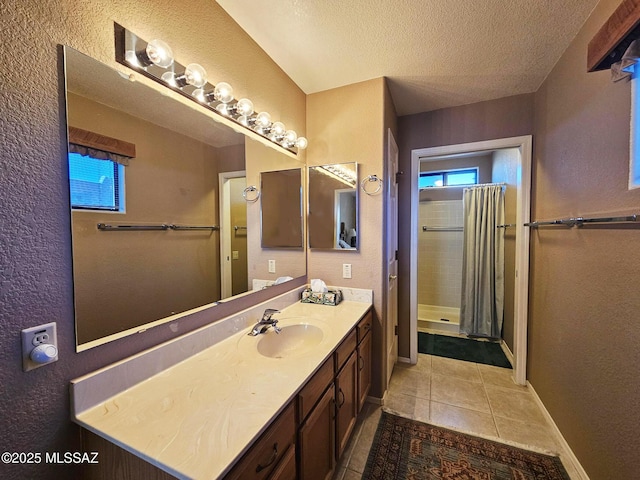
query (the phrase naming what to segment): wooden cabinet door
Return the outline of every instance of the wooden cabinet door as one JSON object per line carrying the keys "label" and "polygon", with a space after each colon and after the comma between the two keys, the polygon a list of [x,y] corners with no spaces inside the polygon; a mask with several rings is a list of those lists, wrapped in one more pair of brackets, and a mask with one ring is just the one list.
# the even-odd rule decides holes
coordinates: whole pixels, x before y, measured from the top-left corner
{"label": "wooden cabinet door", "polygon": [[358,413],[362,408],[366,400],[371,384],[371,363],[372,335],[368,334],[364,336],[357,349],[358,359]]}
{"label": "wooden cabinet door", "polygon": [[332,477],[335,465],[335,399],[335,390],[332,383],[299,430],[298,441],[300,457],[299,468],[299,480],[327,480]]}
{"label": "wooden cabinet door", "polygon": [[357,384],[357,357],[356,352],[352,352],[352,354],[336,377],[335,383],[336,393],[336,405],[337,409],[336,422],[336,458],[340,458],[345,449],[354,426],[355,425],[359,402]]}

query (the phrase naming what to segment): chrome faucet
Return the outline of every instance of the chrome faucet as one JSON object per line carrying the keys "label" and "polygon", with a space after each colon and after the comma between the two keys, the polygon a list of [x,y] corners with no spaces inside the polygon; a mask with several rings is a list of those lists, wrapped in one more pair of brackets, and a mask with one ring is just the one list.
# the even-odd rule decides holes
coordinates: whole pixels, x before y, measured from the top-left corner
{"label": "chrome faucet", "polygon": [[271,317],[276,313],[280,313],[280,311],[275,309],[266,309],[263,314],[261,320],[253,327],[251,331],[248,335],[253,336],[264,333],[272,326],[276,333],[280,333],[281,328],[277,326],[278,320]]}

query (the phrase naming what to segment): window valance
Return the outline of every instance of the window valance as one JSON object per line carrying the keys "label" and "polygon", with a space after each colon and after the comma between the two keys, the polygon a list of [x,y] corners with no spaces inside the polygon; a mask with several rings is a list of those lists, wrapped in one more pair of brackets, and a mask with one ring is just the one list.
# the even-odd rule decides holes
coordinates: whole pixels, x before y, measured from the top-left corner
{"label": "window valance", "polygon": [[134,144],[93,132],[70,126],[69,129],[69,152],[104,160],[109,160],[127,166],[131,158],[135,158],[136,152]]}

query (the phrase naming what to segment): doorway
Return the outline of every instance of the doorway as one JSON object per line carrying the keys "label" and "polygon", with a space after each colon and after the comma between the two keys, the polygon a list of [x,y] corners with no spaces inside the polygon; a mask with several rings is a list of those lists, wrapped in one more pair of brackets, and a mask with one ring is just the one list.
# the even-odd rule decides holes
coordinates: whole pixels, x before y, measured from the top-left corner
{"label": "doorway", "polygon": [[[478,183],[506,182],[507,194],[513,197],[512,221],[505,223],[507,235],[512,238],[513,248],[509,278],[505,277],[506,283],[512,286],[505,294],[505,312],[513,319],[512,336],[509,347],[513,354],[514,380],[519,384],[526,384],[526,350],[529,261],[529,231],[523,225],[529,221],[531,180],[531,156],[532,136],[525,136],[497,140],[412,150],[411,192],[412,204],[411,228],[410,313],[410,363],[417,363],[418,345],[418,324],[420,316],[428,310],[442,312],[437,307],[451,307],[446,310],[447,315],[432,320],[446,325],[440,326],[445,330],[453,331],[457,328],[448,316],[455,317],[460,305],[434,305],[424,304],[419,308],[419,269],[418,264],[421,247],[424,256],[425,248],[420,235],[429,233],[429,225],[424,223],[426,210],[436,211],[442,223],[446,209],[461,213],[461,199],[443,198],[434,199],[434,194],[422,194],[422,206],[435,201],[444,203],[436,205],[432,203],[430,208],[422,208],[423,218],[419,217],[421,197],[418,181],[422,167],[428,165],[444,172],[443,163],[454,161],[463,166],[466,159],[483,156],[497,159],[489,164],[489,174],[484,173],[484,180]],[[454,216],[451,225],[445,225],[443,230],[431,230],[432,244],[440,243],[450,250],[455,250],[455,242],[445,242],[443,237],[432,237],[439,233],[462,237],[462,219]],[[456,296],[456,279],[448,281],[450,287],[449,298],[445,303],[452,303],[451,298]],[[453,271],[457,268],[456,259],[450,260]],[[457,189],[440,189],[448,194]],[[463,171],[469,168],[461,168],[451,170]]]}
{"label": "doorway", "polygon": [[243,196],[243,191],[246,187],[246,171],[219,172],[220,233],[221,285],[221,298],[227,298],[245,292],[249,290],[248,283],[247,225],[246,202]]}

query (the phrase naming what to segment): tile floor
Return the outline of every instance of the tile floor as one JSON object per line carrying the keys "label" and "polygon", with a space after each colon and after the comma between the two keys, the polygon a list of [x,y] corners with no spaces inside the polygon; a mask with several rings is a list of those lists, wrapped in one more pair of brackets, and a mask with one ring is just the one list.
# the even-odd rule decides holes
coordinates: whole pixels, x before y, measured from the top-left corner
{"label": "tile floor", "polygon": [[[529,446],[558,454],[572,479],[580,479],[571,463],[567,460],[560,444],[529,389],[514,383],[511,378],[512,370],[423,354],[419,354],[418,364],[412,365],[398,363],[394,369],[384,407],[401,415],[484,437],[498,439],[521,446]],[[361,479],[381,411],[381,406],[367,403],[361,412],[349,445],[336,470],[333,480],[352,480]]]}

